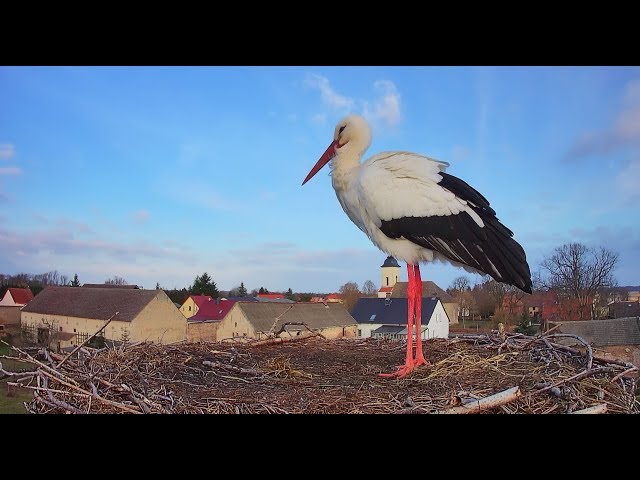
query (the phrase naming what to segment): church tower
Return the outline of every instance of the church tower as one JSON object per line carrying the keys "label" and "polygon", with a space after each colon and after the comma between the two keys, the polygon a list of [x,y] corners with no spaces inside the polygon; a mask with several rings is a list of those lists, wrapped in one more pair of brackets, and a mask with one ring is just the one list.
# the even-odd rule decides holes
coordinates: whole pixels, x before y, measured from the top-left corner
{"label": "church tower", "polygon": [[392,256],[388,256],[381,267],[381,290],[389,287],[393,287],[400,279],[400,271],[401,269],[396,259]]}

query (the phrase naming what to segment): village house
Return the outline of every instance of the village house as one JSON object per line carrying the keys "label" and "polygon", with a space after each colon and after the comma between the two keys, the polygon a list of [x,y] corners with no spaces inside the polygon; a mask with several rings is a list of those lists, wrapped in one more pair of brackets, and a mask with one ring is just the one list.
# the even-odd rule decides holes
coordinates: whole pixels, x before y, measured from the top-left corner
{"label": "village house", "polygon": [[[357,338],[364,338],[372,337],[377,338],[385,338],[393,340],[407,340],[408,298],[359,298],[351,314],[358,324]],[[421,311],[421,339],[442,338],[448,338],[449,332],[449,318],[440,299],[436,297],[423,297]]]}
{"label": "village house", "polygon": [[[460,311],[459,303],[449,294],[432,281],[422,281],[422,294],[423,298],[438,297],[447,313],[448,320],[450,324],[458,324],[459,309]],[[407,298],[407,292],[408,282],[398,282],[394,285],[391,298]]]}
{"label": "village house", "polygon": [[608,313],[607,318],[619,318],[640,316],[640,302],[636,301],[627,301],[625,302],[613,302],[608,305]]}
{"label": "village house", "polygon": [[310,329],[321,334],[327,339],[348,338],[355,338],[357,326],[355,321],[343,305],[339,303],[324,304],[320,303],[301,302],[289,304],[278,302],[250,302],[238,301],[233,306],[217,328],[217,340],[240,339],[261,339],[278,332],[281,337],[297,336]]}
{"label": "village house", "polygon": [[[592,345],[594,355],[626,361],[640,367],[640,317],[628,317],[624,318],[597,320],[558,322],[551,322],[550,327],[560,325],[558,332],[577,335]],[[568,338],[558,340],[565,344],[578,346],[582,344],[574,339]]]}
{"label": "village house", "polygon": [[[381,266],[381,286],[378,292],[378,298],[407,298],[407,292],[408,282],[403,282],[399,281],[400,278],[401,268],[396,259],[392,256],[388,256]],[[452,296],[442,289],[432,281],[423,281],[422,294],[424,298],[429,298],[433,296],[439,297],[447,314],[450,324],[457,324],[460,311],[460,305]]]}
{"label": "village house", "polygon": [[220,299],[215,300],[211,300],[203,303],[196,314],[187,319],[187,342],[194,342],[203,341],[212,342],[217,341],[217,331],[221,322],[236,302],[236,300]]}
{"label": "village house", "polygon": [[179,310],[187,319],[197,314],[202,305],[212,300],[212,297],[207,295],[190,295],[185,301],[182,305]]}
{"label": "village house", "polygon": [[166,344],[184,341],[186,337],[186,319],[179,311],[163,290],[146,290],[134,288],[103,288],[56,286],[50,286],[40,293],[21,310],[21,323],[22,329],[40,343],[47,343],[56,349],[77,345],[104,326],[106,320],[118,313],[104,331],[104,339],[116,341],[150,341]]}
{"label": "village house", "polygon": [[0,301],[0,326],[4,327],[6,325],[20,325],[20,310],[34,298],[32,291],[28,288],[20,288],[8,287],[1,300]]}
{"label": "village house", "polygon": [[276,300],[280,300],[285,299],[284,294],[275,292],[276,293],[258,293],[255,298],[259,301],[265,299]]}

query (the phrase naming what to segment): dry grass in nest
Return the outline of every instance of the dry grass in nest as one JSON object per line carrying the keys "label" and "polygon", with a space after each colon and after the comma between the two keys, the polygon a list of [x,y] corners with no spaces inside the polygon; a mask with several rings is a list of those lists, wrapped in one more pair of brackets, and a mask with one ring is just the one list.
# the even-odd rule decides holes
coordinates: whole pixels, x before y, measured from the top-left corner
{"label": "dry grass in nest", "polygon": [[595,406],[610,413],[638,413],[640,406],[636,396],[637,368],[623,362],[594,358],[590,348],[577,349],[558,343],[554,335],[530,337],[518,334],[490,335],[464,335],[459,338],[424,341],[424,351],[432,366],[419,368],[405,379],[380,378],[377,373],[394,371],[404,360],[405,352],[403,344],[373,340],[326,340],[316,337],[270,345],[207,343],[164,345],[146,343],[96,350],[84,348],[57,368],[63,358],[43,350],[33,357],[15,348],[14,358],[33,360],[38,369],[27,373],[1,372],[12,376],[10,384],[34,390],[34,399],[25,405],[30,413],[444,413],[454,407],[468,406],[479,400],[517,386],[519,396],[483,411],[494,413],[568,413]]}

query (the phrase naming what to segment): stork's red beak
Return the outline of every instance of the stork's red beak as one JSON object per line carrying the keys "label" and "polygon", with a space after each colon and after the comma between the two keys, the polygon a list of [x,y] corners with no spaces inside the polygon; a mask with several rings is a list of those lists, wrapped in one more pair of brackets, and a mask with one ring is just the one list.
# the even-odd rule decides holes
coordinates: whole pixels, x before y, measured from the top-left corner
{"label": "stork's red beak", "polygon": [[336,149],[340,146],[337,140],[334,140],[323,154],[304,180],[302,184],[303,185],[309,180],[325,165],[336,155]]}

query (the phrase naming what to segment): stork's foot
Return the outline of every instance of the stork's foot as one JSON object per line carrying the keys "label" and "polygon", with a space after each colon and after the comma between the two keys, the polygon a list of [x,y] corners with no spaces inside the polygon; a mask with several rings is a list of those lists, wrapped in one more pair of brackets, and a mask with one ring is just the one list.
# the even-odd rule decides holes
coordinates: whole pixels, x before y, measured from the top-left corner
{"label": "stork's foot", "polygon": [[420,355],[415,359],[414,363],[414,367],[417,367],[423,365],[429,367],[431,366],[431,363],[421,355]]}
{"label": "stork's foot", "polygon": [[392,373],[380,373],[378,376],[388,378],[392,377],[403,378],[413,371],[416,365],[412,363],[413,364],[406,364],[398,367],[397,371]]}

